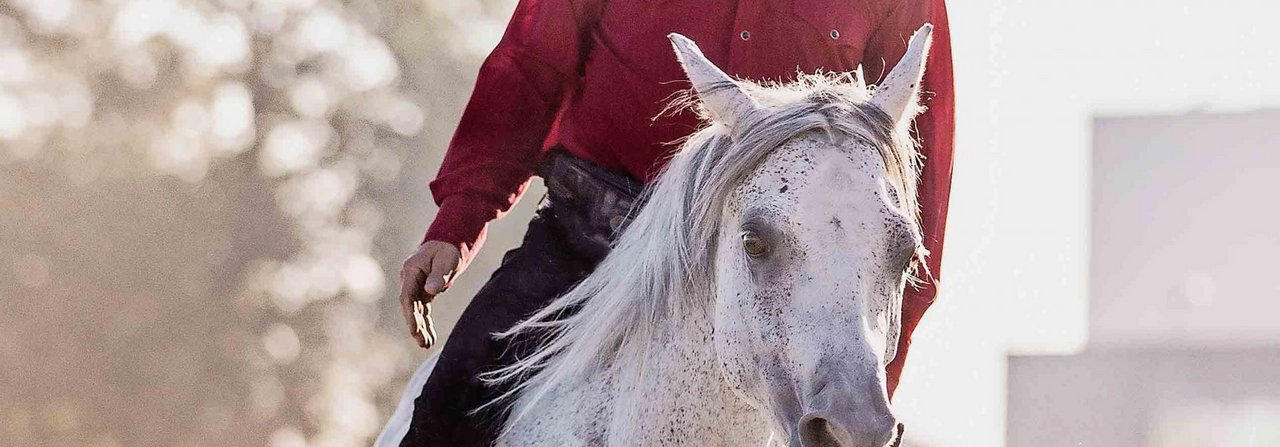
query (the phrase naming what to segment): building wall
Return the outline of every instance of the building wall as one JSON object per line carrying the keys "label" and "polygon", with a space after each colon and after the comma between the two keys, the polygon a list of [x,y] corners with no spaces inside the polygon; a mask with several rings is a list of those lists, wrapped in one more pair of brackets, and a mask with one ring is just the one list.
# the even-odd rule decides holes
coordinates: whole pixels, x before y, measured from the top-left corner
{"label": "building wall", "polygon": [[1280,446],[1280,348],[1231,350],[1173,349],[1122,349],[1093,351],[1071,356],[1015,356],[1009,357],[1007,445],[1011,447],[1210,446]]}
{"label": "building wall", "polygon": [[1280,312],[1280,282],[1272,280],[1280,247],[1280,136],[1280,110],[1242,114],[1196,114],[1132,118],[1105,118],[1095,121],[1093,144],[1089,346],[1167,346],[1274,345],[1280,338],[1280,326],[1273,317]]}
{"label": "building wall", "polygon": [[1092,169],[1089,338],[1083,353],[1063,356],[1012,356],[1008,357],[1007,444],[1014,447],[1093,446],[1201,446],[1280,445],[1280,326],[1275,319],[1280,310],[1280,282],[1271,280],[1280,246],[1280,132],[1280,110],[1242,114],[1209,114],[1097,119],[1094,124]]}

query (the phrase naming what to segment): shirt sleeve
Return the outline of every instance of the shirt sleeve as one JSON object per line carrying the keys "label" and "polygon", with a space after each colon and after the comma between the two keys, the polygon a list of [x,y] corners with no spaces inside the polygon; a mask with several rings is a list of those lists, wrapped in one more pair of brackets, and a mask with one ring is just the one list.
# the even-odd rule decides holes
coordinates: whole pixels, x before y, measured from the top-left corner
{"label": "shirt sleeve", "polygon": [[506,213],[518,200],[525,190],[541,155],[542,147],[565,97],[581,80],[581,68],[589,31],[599,15],[600,0],[520,0],[502,39],[481,66],[473,93],[448,148],[438,175],[430,185],[435,202],[440,208],[424,239],[455,243],[468,257],[473,256],[483,242],[488,223]]}
{"label": "shirt sleeve", "polygon": [[[954,87],[949,25],[943,0],[928,0],[920,1],[900,0],[897,7],[890,11],[870,40],[865,55],[864,71],[868,76],[881,77],[904,56],[911,35],[926,22],[934,25],[932,46],[928,56],[922,84],[922,102],[927,110],[915,119],[913,131],[920,143],[924,160],[918,192],[924,243],[930,254],[926,262],[934,278],[939,278],[951,181],[955,125],[955,110]],[[936,291],[932,280],[921,290],[931,302]]]}

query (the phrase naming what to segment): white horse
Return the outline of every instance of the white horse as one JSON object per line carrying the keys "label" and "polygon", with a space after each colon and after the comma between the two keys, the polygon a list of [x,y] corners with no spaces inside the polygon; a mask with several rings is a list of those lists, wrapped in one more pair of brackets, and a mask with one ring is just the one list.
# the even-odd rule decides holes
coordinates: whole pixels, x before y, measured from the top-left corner
{"label": "white horse", "polygon": [[[873,92],[851,75],[808,75],[789,85],[760,85],[732,79],[706,59],[694,43],[679,35],[669,36],[692,85],[699,108],[709,125],[691,137],[648,191],[648,201],[592,276],[534,316],[499,337],[533,329],[550,333],[541,349],[513,366],[494,372],[488,379],[517,381],[516,390],[495,404],[511,406],[499,446],[732,446],[755,445],[883,447],[902,435],[887,398],[885,365],[896,355],[902,293],[923,252],[915,196],[919,156],[906,131],[918,110],[918,94],[932,29],[927,24],[914,35],[905,56]],[[395,445],[406,430],[413,403],[435,359],[418,370],[377,445]],[[569,318],[561,311],[578,308]]]}

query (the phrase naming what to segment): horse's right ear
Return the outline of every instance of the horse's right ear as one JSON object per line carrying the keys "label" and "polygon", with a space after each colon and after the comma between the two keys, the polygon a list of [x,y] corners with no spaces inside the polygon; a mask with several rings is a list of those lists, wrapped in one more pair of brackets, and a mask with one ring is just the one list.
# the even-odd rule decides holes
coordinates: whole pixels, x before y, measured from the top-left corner
{"label": "horse's right ear", "polygon": [[700,101],[713,121],[724,125],[729,128],[732,134],[735,124],[743,122],[760,106],[745,92],[740,85],[706,58],[695,43],[680,34],[672,33],[668,37]]}

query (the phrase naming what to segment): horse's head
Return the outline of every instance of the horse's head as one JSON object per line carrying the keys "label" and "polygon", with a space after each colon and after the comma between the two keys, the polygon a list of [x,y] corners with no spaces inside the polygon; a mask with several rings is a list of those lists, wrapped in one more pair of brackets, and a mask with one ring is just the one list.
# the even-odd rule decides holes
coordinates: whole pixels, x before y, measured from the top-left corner
{"label": "horse's head", "polygon": [[671,36],[705,114],[736,145],[772,144],[767,150],[735,148],[727,154],[758,152],[758,163],[734,179],[722,208],[714,257],[715,269],[714,344],[722,374],[735,392],[763,414],[795,446],[884,446],[894,439],[897,424],[888,402],[884,367],[896,353],[902,293],[915,257],[922,252],[914,202],[915,149],[899,137],[917,111],[918,91],[932,29],[927,25],[912,38],[906,55],[873,93],[851,82],[841,91],[829,75],[825,86],[796,87],[787,95],[768,97],[770,89],[734,81],[709,62],[691,41],[677,35]]}

